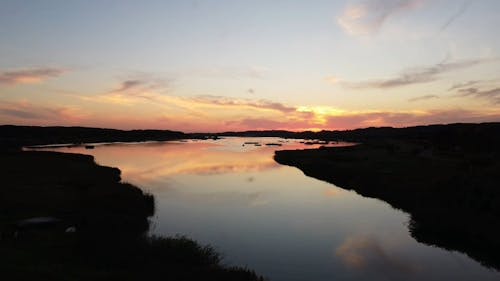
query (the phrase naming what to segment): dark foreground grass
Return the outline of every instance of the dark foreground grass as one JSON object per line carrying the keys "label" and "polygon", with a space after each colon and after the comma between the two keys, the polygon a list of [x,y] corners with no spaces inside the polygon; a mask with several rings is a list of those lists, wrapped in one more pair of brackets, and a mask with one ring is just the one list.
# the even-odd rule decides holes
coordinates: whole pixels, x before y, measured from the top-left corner
{"label": "dark foreground grass", "polygon": [[[145,279],[166,280],[264,280],[249,269],[224,266],[220,255],[211,246],[203,246],[186,237],[148,237],[144,235],[149,226],[148,217],[154,213],[154,198],[132,185],[120,183],[120,170],[96,165],[91,156],[47,152],[11,152],[0,153],[0,173],[3,183],[0,189],[0,280],[141,280]],[[53,217],[59,220],[50,225],[19,225],[18,221],[34,217]],[[76,231],[65,232],[68,228]]]}
{"label": "dark foreground grass", "polygon": [[2,280],[143,280],[147,279],[160,280],[264,280],[250,270],[241,268],[222,266],[220,255],[212,248],[208,246],[202,246],[196,242],[184,237],[165,238],[161,237],[91,237],[83,237],[79,234],[55,233],[45,233],[43,235],[30,233],[30,239],[17,239],[2,244],[2,254],[0,258],[1,276]]}

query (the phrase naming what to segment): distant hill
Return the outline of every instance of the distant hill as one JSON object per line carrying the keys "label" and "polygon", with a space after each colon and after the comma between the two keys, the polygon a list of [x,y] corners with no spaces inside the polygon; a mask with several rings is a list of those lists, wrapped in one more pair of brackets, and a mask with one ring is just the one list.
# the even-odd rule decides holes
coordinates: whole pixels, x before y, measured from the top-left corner
{"label": "distant hill", "polygon": [[435,146],[452,148],[456,147],[472,149],[488,150],[500,144],[500,122],[494,123],[481,123],[477,124],[467,123],[461,123],[442,125],[435,125],[417,126],[401,128],[385,127],[375,127],[338,131],[340,130],[330,131],[325,130],[317,132],[308,131],[302,132],[294,132],[279,130],[232,132],[218,133],[219,136],[269,137],[300,138],[308,139],[335,140],[339,140],[357,142],[376,142],[392,140],[423,142],[428,142]]}
{"label": "distant hill", "polygon": [[186,138],[188,136],[182,132],[166,130],[132,130],[128,131],[122,130],[97,128],[79,127],[49,127],[4,125],[0,127],[0,143],[3,148],[9,148],[32,145],[55,144],[64,144],[68,143],[73,144],[84,143],[107,142],[124,142],[147,141],[153,140],[158,141]]}
{"label": "distant hill", "polygon": [[49,127],[0,125],[0,146],[5,147],[15,147],[31,145],[77,143],[111,142],[161,141],[186,138],[204,138],[208,136],[270,137],[295,138],[305,139],[338,140],[357,142],[375,142],[391,140],[422,142],[432,143],[432,146],[438,146],[442,148],[453,148],[457,147],[470,149],[488,150],[500,144],[500,122],[495,123],[485,123],[475,124],[459,123],[455,124],[418,126],[402,128],[382,127],[374,127],[340,131],[336,130],[330,131],[326,130],[317,132],[308,131],[300,132],[295,132],[283,130],[256,130],[237,132],[207,133],[186,133],[168,130],[124,130],[82,127]]}

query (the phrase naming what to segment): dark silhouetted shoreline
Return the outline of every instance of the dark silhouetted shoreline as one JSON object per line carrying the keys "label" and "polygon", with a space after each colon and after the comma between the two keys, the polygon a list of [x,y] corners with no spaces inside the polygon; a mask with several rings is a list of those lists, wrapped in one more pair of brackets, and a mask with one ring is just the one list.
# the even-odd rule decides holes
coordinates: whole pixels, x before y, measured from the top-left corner
{"label": "dark silhouetted shoreline", "polygon": [[100,166],[95,163],[92,156],[85,155],[35,151],[5,151],[0,153],[0,166],[2,177],[2,187],[0,191],[0,276],[6,280],[143,280],[147,279],[180,280],[263,280],[249,269],[222,266],[221,255],[209,246],[203,246],[185,237],[146,237],[145,233],[149,226],[149,218],[154,212],[154,198],[132,185],[120,182],[120,170],[113,168]]}
{"label": "dark silhouetted shoreline", "polygon": [[68,127],[56,126],[52,127],[26,126],[2,125],[0,128],[0,143],[4,147],[10,147],[17,148],[21,146],[57,144],[76,144],[91,143],[114,142],[130,142],[153,141],[164,141],[189,138],[190,136],[181,132],[166,130],[124,130],[82,127]]}
{"label": "dark silhouetted shoreline", "polygon": [[[83,279],[108,280],[110,276],[123,276],[134,280],[136,276],[168,276],[176,280],[193,280],[200,276],[217,276],[203,280],[258,280],[253,272],[243,269],[233,269],[220,266],[220,256],[208,247],[203,247],[186,238],[146,238],[142,235],[148,228],[148,218],[154,211],[153,198],[132,185],[120,183],[119,169],[96,166],[91,156],[47,152],[19,151],[22,146],[66,143],[81,145],[85,143],[159,141],[227,136],[296,138],[326,141],[346,141],[362,143],[358,146],[309,150],[276,152],[275,159],[279,163],[298,167],[307,175],[330,182],[340,187],[354,190],[362,195],[381,199],[411,215],[410,232],[420,242],[463,252],[487,266],[500,269],[500,160],[500,123],[419,126],[406,128],[370,128],[345,131],[300,132],[278,131],[260,131],[186,134],[181,132],[154,130],[123,131],[119,130],[75,127],[48,127],[0,126],[0,156],[4,187],[0,191],[0,225],[2,229],[2,245],[5,253],[0,260],[7,274],[25,272],[27,277],[44,276],[49,280],[63,276],[79,276],[78,272],[87,272]],[[28,233],[28,240],[12,240],[14,222],[31,217],[57,217],[65,224],[53,231],[20,232],[21,238]],[[60,231],[77,227],[74,236]],[[164,260],[173,261],[174,266],[165,266]],[[131,267],[138,275],[129,275]],[[123,259],[132,255],[137,259]]]}
{"label": "dark silhouetted shoreline", "polygon": [[359,141],[363,144],[350,147],[326,148],[291,151],[276,151],[275,160],[279,163],[297,167],[307,175],[329,182],[346,189],[352,189],[364,196],[378,198],[411,215],[410,228],[412,236],[421,242],[465,253],[484,265],[500,269],[500,177],[500,123],[486,123],[484,124],[464,124],[425,126],[400,129],[388,128],[375,128],[355,130],[334,135],[326,135],[325,139],[341,136],[343,140]]}

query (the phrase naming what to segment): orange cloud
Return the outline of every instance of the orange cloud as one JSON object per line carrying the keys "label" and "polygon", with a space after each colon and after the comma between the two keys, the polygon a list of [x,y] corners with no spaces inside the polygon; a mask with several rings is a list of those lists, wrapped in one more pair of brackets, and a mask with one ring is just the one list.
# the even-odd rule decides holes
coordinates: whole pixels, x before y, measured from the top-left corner
{"label": "orange cloud", "polygon": [[13,71],[5,71],[0,73],[0,84],[12,85],[19,84],[29,84],[38,83],[42,82],[47,79],[59,76],[64,72],[64,70],[53,68],[37,68],[33,69],[29,69]]}
{"label": "orange cloud", "polygon": [[226,124],[229,128],[235,128],[232,130],[289,130],[296,131],[309,130],[313,128],[316,128],[320,125],[311,120],[307,119],[301,120],[289,120],[285,118],[280,118],[283,120],[275,120],[263,118],[243,118],[245,119],[231,121],[227,121]]}
{"label": "orange cloud", "polygon": [[[146,77],[140,77],[123,81],[110,91],[90,96],[80,96],[76,103],[80,106],[36,106],[24,103],[0,103],[0,115],[5,123],[32,125],[75,125],[129,129],[146,129],[150,128],[180,130],[186,132],[210,132],[277,129],[297,131],[312,130],[328,130],[349,129],[374,126],[393,126],[398,127],[442,123],[500,121],[500,110],[494,109],[478,111],[457,109],[448,110],[408,111],[348,111],[328,106],[303,106],[291,105],[271,100],[205,95],[191,97],[177,96],[167,93],[168,85],[165,81]],[[434,67],[424,68],[419,72],[431,76],[453,69],[480,63],[480,59],[449,63],[444,63]],[[471,96],[493,100],[497,98],[499,90],[487,91],[466,92],[467,96]],[[473,85],[478,86],[476,80],[474,83],[455,85],[451,89],[458,91],[466,91],[461,87]],[[410,101],[435,98],[433,95],[417,97]],[[399,84],[393,80],[390,84]]]}
{"label": "orange cloud", "polygon": [[288,113],[293,112],[297,110],[296,108],[291,106],[287,106],[281,103],[265,100],[260,100],[254,101],[246,99],[237,99],[228,97],[218,96],[205,95],[203,96],[199,96],[192,99],[195,102],[220,106],[228,106],[245,107],[249,107],[259,109],[263,109],[279,111],[284,113]]}

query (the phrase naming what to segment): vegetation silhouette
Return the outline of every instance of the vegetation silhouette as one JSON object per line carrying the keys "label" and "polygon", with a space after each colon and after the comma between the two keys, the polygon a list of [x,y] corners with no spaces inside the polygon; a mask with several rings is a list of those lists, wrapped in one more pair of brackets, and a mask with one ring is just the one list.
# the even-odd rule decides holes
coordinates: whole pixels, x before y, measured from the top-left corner
{"label": "vegetation silhouette", "polygon": [[[77,127],[52,127],[0,126],[0,169],[4,184],[0,191],[0,243],[2,247],[0,262],[4,276],[18,279],[133,280],[141,278],[161,276],[168,280],[261,280],[256,274],[246,269],[223,267],[219,255],[209,247],[204,247],[184,237],[171,238],[147,237],[143,235],[149,226],[148,218],[154,211],[154,198],[132,185],[120,182],[119,169],[97,166],[91,156],[45,152],[20,152],[21,146],[51,144],[78,144],[98,142],[119,142],[200,138],[228,136],[297,138],[326,141],[348,141],[362,143],[358,146],[296,151],[277,151],[274,158],[279,163],[298,167],[307,175],[333,183],[340,187],[354,190],[362,195],[381,199],[411,215],[409,227],[412,235],[421,242],[463,252],[487,266],[500,269],[500,184],[500,123],[419,126],[404,128],[369,128],[344,131],[292,132],[280,130],[189,134],[180,132],[156,130],[136,130],[130,131]],[[60,221],[46,229],[21,229],[17,223],[24,218],[56,217]]]}
{"label": "vegetation silhouette", "polygon": [[18,148],[23,146],[53,144],[78,144],[89,143],[112,142],[129,142],[152,141],[163,141],[186,138],[190,136],[179,131],[161,130],[131,130],[127,131],[123,130],[97,128],[79,127],[63,127],[59,126],[51,127],[27,126],[2,125],[0,128],[0,142],[3,148]]}
{"label": "vegetation silhouette", "polygon": [[500,123],[484,123],[423,126],[398,129],[392,128],[372,128],[341,132],[322,132],[315,134],[315,138],[329,140],[347,140],[362,143],[355,146],[289,151],[276,151],[275,160],[282,164],[294,166],[302,170],[306,175],[330,182],[342,188],[354,190],[364,196],[378,198],[412,215],[409,227],[412,236],[418,241],[450,250],[463,252],[488,267],[500,269],[500,178]]}
{"label": "vegetation silhouette", "polygon": [[0,155],[0,169],[3,183],[0,189],[0,258],[0,273],[5,280],[141,280],[148,278],[167,280],[264,280],[249,269],[223,266],[221,255],[209,246],[203,246],[185,237],[149,237],[145,234],[149,226],[148,217],[154,213],[154,198],[133,185],[120,182],[120,171],[115,168],[99,166],[94,162],[93,157],[85,155],[35,151],[2,151]]}

